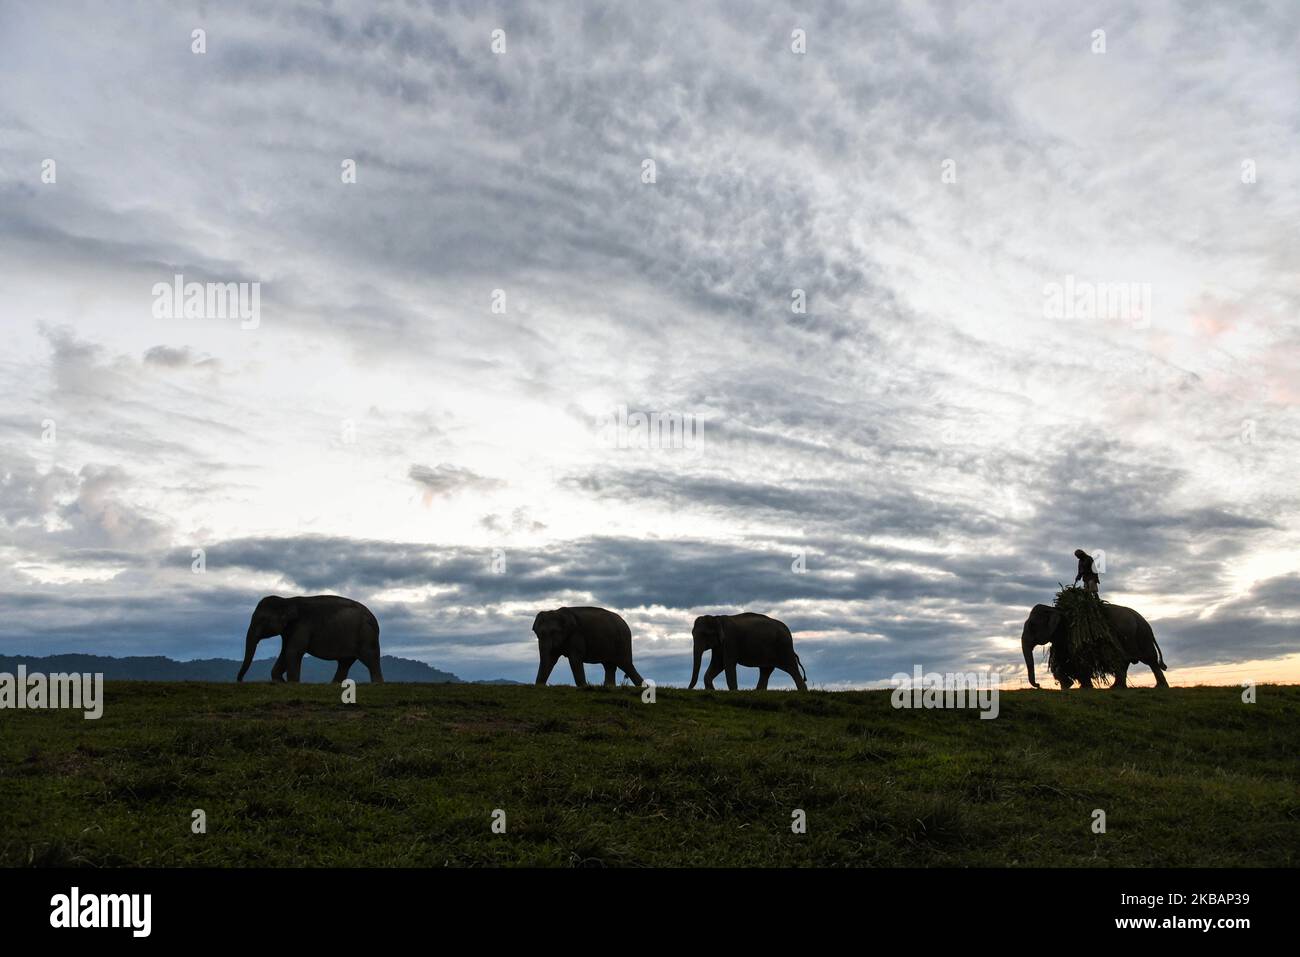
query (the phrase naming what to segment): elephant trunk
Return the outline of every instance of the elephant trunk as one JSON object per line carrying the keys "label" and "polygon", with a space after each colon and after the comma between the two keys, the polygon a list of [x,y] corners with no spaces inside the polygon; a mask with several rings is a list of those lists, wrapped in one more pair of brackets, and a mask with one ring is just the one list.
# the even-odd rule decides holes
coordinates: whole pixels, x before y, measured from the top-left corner
{"label": "elephant trunk", "polygon": [[544,650],[543,649],[535,683],[538,686],[545,686],[552,671],[560,655],[553,655]]}
{"label": "elephant trunk", "polygon": [[257,634],[255,622],[250,622],[246,637],[246,652],[240,669],[237,678],[237,682],[242,682],[252,662],[255,651],[260,639]]}
{"label": "elephant trunk", "polygon": [[688,688],[693,689],[697,684],[705,643],[700,637],[694,637],[693,660],[693,670]]}
{"label": "elephant trunk", "polygon": [[1038,687],[1036,680],[1033,652],[1035,645],[1032,638],[1028,633],[1028,624],[1027,622],[1024,631],[1022,634],[1022,650],[1027,669],[1029,683],[1034,687]]}

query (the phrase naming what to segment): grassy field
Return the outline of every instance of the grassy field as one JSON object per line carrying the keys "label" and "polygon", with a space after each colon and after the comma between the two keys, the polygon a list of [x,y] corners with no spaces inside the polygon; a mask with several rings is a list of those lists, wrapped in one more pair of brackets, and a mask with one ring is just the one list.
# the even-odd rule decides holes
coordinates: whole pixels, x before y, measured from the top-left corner
{"label": "grassy field", "polygon": [[[635,690],[439,685],[359,685],[359,704],[344,707],[333,687],[109,682],[103,719],[87,722],[79,712],[0,712],[0,864],[113,866],[452,865],[740,865],[999,866],[1298,865],[1300,855],[1300,686],[1260,687],[1257,705],[1242,704],[1238,688],[1004,693],[995,721],[968,711],[893,711],[887,693],[689,692],[662,688],[651,706]],[[207,834],[191,834],[192,810],[206,811]],[[791,833],[793,810],[806,811],[807,834]],[[490,831],[494,808],[506,811],[506,834]],[[1092,833],[1092,811],[1106,811],[1106,834]]]}

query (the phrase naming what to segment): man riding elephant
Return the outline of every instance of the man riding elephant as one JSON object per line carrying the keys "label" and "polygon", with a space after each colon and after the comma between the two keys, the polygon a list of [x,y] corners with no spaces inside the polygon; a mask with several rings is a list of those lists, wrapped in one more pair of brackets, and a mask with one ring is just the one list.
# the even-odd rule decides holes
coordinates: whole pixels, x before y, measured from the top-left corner
{"label": "man riding elephant", "polygon": [[1075,581],[1077,583],[1082,580],[1086,591],[1092,594],[1099,594],[1099,576],[1094,567],[1094,559],[1081,549],[1076,549],[1074,554],[1078,561],[1078,570]]}

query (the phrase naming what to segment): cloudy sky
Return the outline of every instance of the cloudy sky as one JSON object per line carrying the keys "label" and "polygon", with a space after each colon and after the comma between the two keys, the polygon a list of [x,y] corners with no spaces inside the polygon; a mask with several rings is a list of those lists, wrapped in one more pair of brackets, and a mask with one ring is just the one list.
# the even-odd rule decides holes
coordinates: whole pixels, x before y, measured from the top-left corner
{"label": "cloudy sky", "polygon": [[[1175,682],[1299,679],[1300,224],[1300,9],[1292,2],[1237,4],[819,4],[169,3],[72,3],[0,6],[0,651],[239,657],[249,610],[261,594],[341,593],[366,602],[381,619],[383,648],[472,678],[533,677],[533,613],[563,604],[603,604],[628,618],[641,671],[665,684],[688,678],[690,621],[699,613],[759,610],[787,621],[815,686],[868,685],[901,670],[995,668],[1022,678],[1017,636],[1028,609],[1074,578],[1074,547],[1105,552],[1104,595],[1151,618]],[[259,283],[257,320],[159,315],[156,283]],[[692,441],[644,440],[637,412],[682,415]],[[1101,286],[1133,292],[1133,309],[1076,292]]]}

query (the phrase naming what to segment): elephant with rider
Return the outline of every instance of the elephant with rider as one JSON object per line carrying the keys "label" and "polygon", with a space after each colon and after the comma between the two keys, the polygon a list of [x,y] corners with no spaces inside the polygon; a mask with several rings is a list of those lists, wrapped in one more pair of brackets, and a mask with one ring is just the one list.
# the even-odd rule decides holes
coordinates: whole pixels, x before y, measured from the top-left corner
{"label": "elephant with rider", "polygon": [[[1130,608],[1106,602],[1102,605],[1111,627],[1127,657],[1121,668],[1116,674],[1112,687],[1119,688],[1127,687],[1127,673],[1129,665],[1141,662],[1151,667],[1158,687],[1169,687],[1164,672],[1167,667],[1151,626],[1142,615]],[[1033,648],[1064,639],[1067,626],[1064,615],[1052,606],[1037,603],[1031,611],[1022,628],[1022,649],[1032,687],[1040,687],[1036,681]],[[1062,682],[1067,689],[1077,680],[1082,688],[1091,688],[1091,679],[1085,676],[1066,676]]]}

